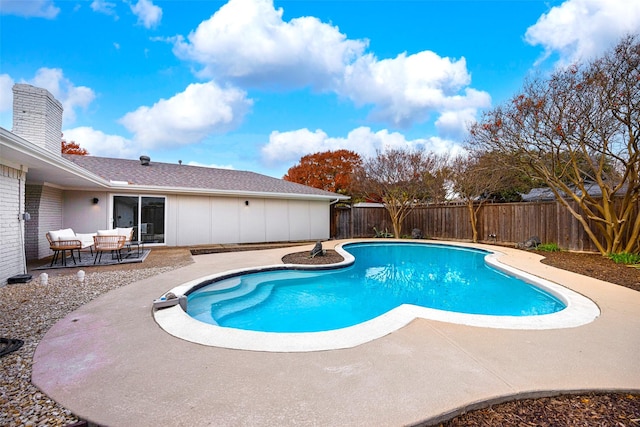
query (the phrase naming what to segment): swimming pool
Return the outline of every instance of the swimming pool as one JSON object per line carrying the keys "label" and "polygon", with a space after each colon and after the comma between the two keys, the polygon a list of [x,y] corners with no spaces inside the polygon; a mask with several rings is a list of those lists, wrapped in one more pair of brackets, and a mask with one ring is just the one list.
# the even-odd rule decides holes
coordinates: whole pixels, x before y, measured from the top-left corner
{"label": "swimming pool", "polygon": [[566,305],[554,295],[513,276],[508,275],[486,264],[484,260],[488,252],[484,250],[443,245],[403,242],[367,243],[356,243],[343,246],[356,260],[348,267],[325,271],[283,270],[244,274],[217,281],[189,293],[187,314],[203,322],[224,327],[267,332],[317,332],[348,327],[370,320],[404,304],[469,314],[508,316],[528,316],[550,314],[564,309]]}
{"label": "swimming pool", "polygon": [[[510,279],[514,276],[535,287],[531,290],[538,294],[540,289],[552,296],[553,304],[560,303],[566,307],[558,311],[535,315],[493,314],[480,314],[472,312],[458,312],[404,303],[368,320],[350,326],[316,332],[268,332],[242,329],[205,323],[190,316],[178,306],[153,311],[154,319],[166,332],[185,340],[205,345],[247,350],[285,352],[314,351],[354,347],[387,335],[419,318],[471,326],[508,329],[549,329],[577,327],[591,322],[599,316],[600,310],[591,300],[563,286],[501,263],[498,258],[529,256],[526,252],[505,248],[498,252],[493,249],[479,253],[472,263]],[[278,264],[273,257],[273,264],[223,271],[183,283],[169,291],[179,296],[194,294],[197,290],[213,284],[213,292],[238,288],[240,278],[263,273],[269,275],[284,270],[291,271],[295,274],[306,273],[325,274],[328,268],[348,274],[355,269],[356,259],[350,252],[357,244],[370,245],[380,244],[381,240],[362,240],[339,244],[334,248],[346,259],[342,263],[328,267],[289,265]],[[421,241],[406,241],[412,244],[437,249],[454,248],[458,250],[474,252],[477,246],[459,243],[445,244]],[[431,253],[428,257],[438,264],[445,264],[455,257],[448,253],[443,259]],[[442,269],[437,273],[451,280],[458,276],[451,266],[448,270]],[[380,268],[372,267],[368,269],[370,277],[381,274]],[[395,266],[388,271],[401,271]],[[365,263],[372,261],[365,255]],[[393,241],[398,245],[405,242]],[[270,259],[261,255],[260,259]],[[532,262],[539,265],[537,260]]]}

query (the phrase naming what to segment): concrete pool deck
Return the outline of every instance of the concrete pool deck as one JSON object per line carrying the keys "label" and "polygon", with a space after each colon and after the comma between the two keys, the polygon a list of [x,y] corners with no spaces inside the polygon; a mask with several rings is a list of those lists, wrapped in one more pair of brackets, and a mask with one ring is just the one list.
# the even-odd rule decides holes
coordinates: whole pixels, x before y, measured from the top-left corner
{"label": "concrete pool deck", "polygon": [[[299,353],[276,353],[236,350],[199,345],[173,337],[157,326],[152,315],[152,301],[178,284],[217,272],[255,266],[277,264],[284,254],[311,249],[313,246],[194,256],[194,264],[116,289],[79,308],[54,325],[40,342],[34,357],[32,382],[52,398],[82,418],[95,423],[112,426],[143,425],[297,425],[396,426],[436,422],[461,409],[523,396],[536,396],[587,390],[640,390],[640,292],[543,265],[538,255],[508,248],[478,245],[483,248],[504,253],[501,262],[563,285],[592,299],[602,312],[594,322],[574,328],[543,330],[517,330],[482,328],[421,319],[379,339],[348,349]],[[323,243],[329,249],[339,241]]]}

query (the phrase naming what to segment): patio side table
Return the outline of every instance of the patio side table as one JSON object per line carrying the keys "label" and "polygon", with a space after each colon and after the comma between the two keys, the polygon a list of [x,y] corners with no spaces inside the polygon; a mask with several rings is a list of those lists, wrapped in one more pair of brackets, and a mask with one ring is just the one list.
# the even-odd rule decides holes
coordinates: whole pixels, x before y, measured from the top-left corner
{"label": "patio side table", "polygon": [[[131,241],[125,244],[127,248],[127,257],[131,257],[140,258],[140,257],[144,251],[144,241]],[[136,246],[135,256],[132,252],[132,247]]]}

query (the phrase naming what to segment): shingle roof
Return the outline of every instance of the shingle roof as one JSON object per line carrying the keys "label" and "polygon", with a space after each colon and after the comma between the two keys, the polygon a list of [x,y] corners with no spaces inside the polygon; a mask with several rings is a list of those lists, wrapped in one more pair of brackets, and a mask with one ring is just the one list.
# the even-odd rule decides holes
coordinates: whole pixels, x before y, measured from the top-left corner
{"label": "shingle roof", "polygon": [[321,196],[328,198],[344,198],[344,196],[318,189],[252,172],[183,165],[157,162],[151,161],[148,166],[143,166],[140,161],[134,160],[72,155],[64,155],[64,157],[81,167],[109,181],[129,182],[128,185],[183,189],[199,189],[213,191],[248,193],[272,193],[279,194]]}

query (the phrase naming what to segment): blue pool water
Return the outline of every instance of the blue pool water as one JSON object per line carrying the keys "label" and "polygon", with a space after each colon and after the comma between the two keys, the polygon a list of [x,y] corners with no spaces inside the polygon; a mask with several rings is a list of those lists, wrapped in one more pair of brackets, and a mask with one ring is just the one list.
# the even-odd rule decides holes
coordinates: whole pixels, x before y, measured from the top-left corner
{"label": "blue pool water", "polygon": [[433,244],[401,243],[374,243],[351,243],[342,247],[355,257],[355,263],[348,267],[331,270],[314,271],[302,270],[279,270],[245,274],[217,281],[191,292],[188,296],[188,314],[201,321],[225,327],[268,332],[316,332],[348,327],[374,318],[402,304],[412,304],[425,307],[463,313],[508,316],[527,316],[547,314],[563,310],[565,306],[560,300],[536,287],[492,268],[485,263],[484,258],[488,253],[480,250]]}

